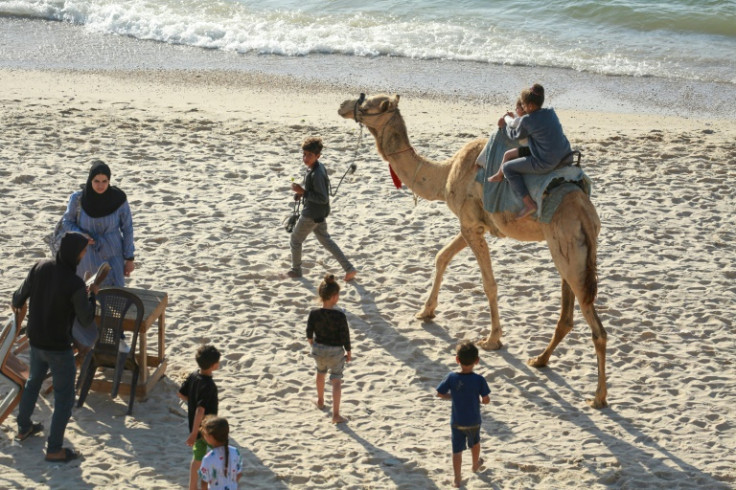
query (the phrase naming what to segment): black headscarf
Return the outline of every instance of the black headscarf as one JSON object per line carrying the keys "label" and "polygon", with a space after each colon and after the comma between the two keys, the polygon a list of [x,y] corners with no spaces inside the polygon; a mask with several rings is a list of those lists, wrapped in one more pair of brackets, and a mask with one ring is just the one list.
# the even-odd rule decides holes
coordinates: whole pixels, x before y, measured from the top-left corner
{"label": "black headscarf", "polygon": [[126,194],[117,187],[110,185],[104,193],[99,194],[92,188],[92,181],[95,176],[99,174],[105,174],[110,180],[111,174],[109,166],[100,160],[94,160],[92,164],[87,181],[86,185],[83,191],[81,202],[82,207],[87,215],[93,218],[97,218],[107,216],[116,211],[127,199]]}
{"label": "black headscarf", "polygon": [[64,265],[75,271],[79,261],[79,255],[88,244],[88,238],[81,233],[73,232],[67,232],[62,238],[59,250],[56,256],[56,263]]}

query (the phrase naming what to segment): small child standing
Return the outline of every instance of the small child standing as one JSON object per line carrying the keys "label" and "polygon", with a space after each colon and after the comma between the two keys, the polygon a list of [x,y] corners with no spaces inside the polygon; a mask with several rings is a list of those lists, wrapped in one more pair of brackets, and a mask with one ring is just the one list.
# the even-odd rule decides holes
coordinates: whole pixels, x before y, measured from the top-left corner
{"label": "small child standing", "polygon": [[528,216],[537,211],[537,206],[530,194],[523,178],[523,174],[545,174],[551,172],[566,160],[572,161],[572,150],[569,142],[564,133],[558,117],[552,108],[542,108],[544,101],[544,88],[539,84],[534,84],[530,89],[526,89],[521,92],[521,98],[526,115],[520,119],[518,127],[514,128],[508,125],[504,116],[498,120],[498,127],[505,130],[509,139],[513,140],[528,139],[530,154],[505,162],[495,175],[488,178],[488,182],[500,182],[505,176],[514,192],[522,201],[524,205],[521,211],[517,214],[516,219],[520,219]]}
{"label": "small child standing", "polygon": [[229,445],[229,425],[226,419],[212,415],[208,415],[203,420],[200,431],[207,444],[213,448],[203,457],[198,474],[202,483],[202,489],[223,490],[234,490],[238,488],[238,482],[242,475],[242,457],[237,448]]}
{"label": "small child standing", "polygon": [[481,422],[480,403],[486,404],[490,402],[490,390],[484,377],[472,371],[479,362],[478,348],[471,342],[467,341],[458,345],[456,352],[456,361],[461,367],[460,372],[452,372],[437,386],[437,397],[452,400],[451,428],[452,436],[452,458],[454,477],[454,487],[460,488],[461,480],[462,452],[470,447],[472,459],[472,471],[477,472],[483,464],[483,460],[480,456],[480,430]]}
{"label": "small child standing", "polygon": [[340,288],[332,274],[327,274],[318,288],[319,299],[322,303],[322,307],[311,311],[308,318],[306,334],[308,342],[312,347],[312,355],[315,359],[316,367],[317,407],[323,410],[326,373],[329,369],[332,388],[333,413],[332,422],[336,424],[348,421],[340,415],[341,387],[344,367],[346,362],[350,362],[352,358],[349,330],[346,315],[342,310],[336,307],[339,297]]}
{"label": "small child standing", "polygon": [[210,448],[202,437],[199,430],[205,415],[216,415],[218,408],[218,397],[217,388],[212,377],[213,372],[219,368],[221,355],[217,348],[211,345],[203,345],[196,351],[196,359],[199,369],[188,376],[179,389],[178,396],[183,400],[187,402],[189,427],[190,433],[186,441],[187,445],[193,448],[192,453],[192,460],[190,464],[189,490],[197,490],[199,481],[198,472],[203,458]]}

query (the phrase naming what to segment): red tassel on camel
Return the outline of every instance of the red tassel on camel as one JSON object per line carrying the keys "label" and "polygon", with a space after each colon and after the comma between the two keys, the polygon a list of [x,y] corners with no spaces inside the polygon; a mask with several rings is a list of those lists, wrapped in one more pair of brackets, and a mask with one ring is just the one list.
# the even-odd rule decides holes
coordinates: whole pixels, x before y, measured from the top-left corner
{"label": "red tassel on camel", "polygon": [[402,183],[400,179],[396,174],[390,164],[389,165],[390,172],[393,182],[393,183],[398,190],[402,187]]}

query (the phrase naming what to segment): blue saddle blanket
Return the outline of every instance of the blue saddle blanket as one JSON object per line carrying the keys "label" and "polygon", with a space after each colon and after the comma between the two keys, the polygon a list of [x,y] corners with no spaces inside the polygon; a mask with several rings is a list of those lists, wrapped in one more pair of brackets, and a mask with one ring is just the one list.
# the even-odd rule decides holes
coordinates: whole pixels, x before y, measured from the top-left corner
{"label": "blue saddle blanket", "polygon": [[[483,201],[484,209],[491,213],[508,211],[517,213],[524,207],[520,198],[516,196],[507,180],[499,182],[488,182],[487,179],[498,171],[502,161],[504,153],[508,150],[519,146],[517,142],[508,138],[504,130],[499,129],[495,133],[491,133],[487,144],[480,154],[476,162],[479,167],[475,180],[483,185]],[[592,183],[579,166],[571,165],[551,171],[546,174],[525,174],[523,178],[531,196],[539,207],[535,217],[541,222],[549,223],[563,197],[569,192],[582,189],[586,194],[591,195]]]}

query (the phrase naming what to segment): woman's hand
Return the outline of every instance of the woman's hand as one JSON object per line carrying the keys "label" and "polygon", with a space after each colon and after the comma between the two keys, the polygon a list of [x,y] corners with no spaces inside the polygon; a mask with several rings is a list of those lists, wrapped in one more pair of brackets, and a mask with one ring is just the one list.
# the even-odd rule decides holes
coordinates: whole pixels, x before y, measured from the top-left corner
{"label": "woman's hand", "polygon": [[124,275],[125,277],[129,277],[135,268],[135,264],[133,260],[125,260],[124,265]]}

